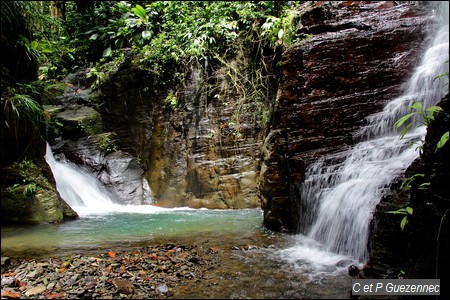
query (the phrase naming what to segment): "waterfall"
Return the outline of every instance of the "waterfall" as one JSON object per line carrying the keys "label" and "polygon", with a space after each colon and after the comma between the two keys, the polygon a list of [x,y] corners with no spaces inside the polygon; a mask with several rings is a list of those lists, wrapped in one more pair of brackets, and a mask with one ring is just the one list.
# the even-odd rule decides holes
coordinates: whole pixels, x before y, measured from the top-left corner
{"label": "waterfall", "polygon": [[345,255],[364,263],[368,258],[367,244],[369,235],[369,225],[377,204],[388,191],[392,181],[403,173],[410,164],[418,157],[417,146],[410,147],[412,143],[420,142],[424,137],[426,132],[424,126],[412,129],[403,139],[399,139],[399,133],[394,124],[400,117],[408,113],[408,107],[417,101],[422,102],[424,108],[434,105],[445,96],[449,78],[434,79],[448,71],[449,37],[448,12],[448,2],[440,2],[441,6],[434,11],[442,14],[439,25],[434,32],[434,36],[420,63],[406,85],[403,95],[389,102],[382,111],[367,118],[366,124],[357,135],[363,140],[344,153],[330,155],[308,167],[306,171],[306,179],[301,188],[301,199],[305,202],[307,215],[302,217],[306,220],[314,220],[304,231],[308,239],[319,243],[324,251]]}
{"label": "waterfall", "polygon": [[56,160],[49,144],[47,142],[45,158],[52,171],[56,182],[56,186],[61,198],[65,200],[68,205],[80,215],[103,214],[101,213],[120,212],[151,213],[151,212],[164,210],[165,209],[150,205],[121,205],[119,199],[111,192],[92,174],[84,170],[77,165],[66,162],[60,162]]}
{"label": "waterfall", "polygon": [[94,175],[87,172],[75,165],[56,161],[53,155],[50,145],[47,142],[45,158],[51,169],[56,182],[57,189],[63,199],[76,211],[80,210],[85,212],[90,210],[95,211],[101,211],[110,206],[115,202],[114,198],[99,181]]}

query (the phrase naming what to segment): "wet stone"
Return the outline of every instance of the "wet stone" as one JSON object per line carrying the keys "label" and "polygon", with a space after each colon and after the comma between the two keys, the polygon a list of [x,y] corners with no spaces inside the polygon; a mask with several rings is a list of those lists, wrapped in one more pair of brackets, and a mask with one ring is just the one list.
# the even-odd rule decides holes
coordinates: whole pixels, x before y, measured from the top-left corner
{"label": "wet stone", "polygon": [[25,295],[28,297],[41,294],[42,293],[46,290],[46,287],[44,285],[41,285],[34,287],[26,291]]}
{"label": "wet stone", "polygon": [[157,292],[162,293],[163,293],[163,294],[168,292],[169,290],[167,286],[168,285],[163,284],[165,285],[159,285],[156,289]]}
{"label": "wet stone", "polygon": [[4,266],[9,265],[11,261],[9,257],[1,257],[1,266]]}
{"label": "wet stone", "polygon": [[45,298],[52,299],[70,298],[89,299],[118,299],[166,298],[173,296],[178,286],[197,284],[217,262],[211,258],[218,258],[217,253],[210,255],[211,248],[190,247],[173,244],[164,244],[159,246],[155,245],[149,248],[136,249],[128,251],[111,250],[95,255],[78,255],[70,257],[56,257],[38,260],[12,259],[10,265],[2,268],[2,288],[8,288],[13,293],[17,293],[31,299]]}

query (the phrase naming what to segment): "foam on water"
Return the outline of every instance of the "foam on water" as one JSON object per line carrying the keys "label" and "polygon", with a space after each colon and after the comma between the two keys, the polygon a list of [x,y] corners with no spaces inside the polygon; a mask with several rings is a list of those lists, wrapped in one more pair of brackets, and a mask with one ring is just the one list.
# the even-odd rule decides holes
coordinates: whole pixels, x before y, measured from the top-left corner
{"label": "foam on water", "polygon": [[56,161],[49,144],[48,143],[45,158],[51,169],[56,182],[57,189],[61,196],[71,208],[75,210],[80,216],[89,216],[113,213],[138,213],[147,214],[179,210],[191,210],[187,207],[169,208],[164,208],[153,205],[124,205],[120,204],[120,200],[112,193],[92,174],[74,164]]}
{"label": "foam on water", "polygon": [[[436,17],[441,21],[420,63],[405,86],[404,94],[388,103],[382,111],[368,117],[365,125],[358,134],[363,140],[347,152],[329,155],[309,166],[306,171],[306,179],[301,188],[301,198],[307,208],[302,208],[301,224],[304,235],[298,235],[297,245],[280,252],[281,257],[290,262],[304,261],[306,265],[332,266],[341,255],[357,262],[364,263],[368,258],[368,247],[369,227],[376,205],[389,190],[391,182],[403,173],[406,169],[418,156],[417,146],[410,146],[424,139],[426,128],[422,126],[411,130],[403,139],[399,139],[400,134],[393,124],[400,118],[409,112],[408,107],[418,100],[425,108],[435,105],[448,93],[448,77],[436,78],[448,71],[449,46],[448,1],[438,3],[443,6],[435,10],[442,15]],[[418,125],[421,120],[416,120]]]}

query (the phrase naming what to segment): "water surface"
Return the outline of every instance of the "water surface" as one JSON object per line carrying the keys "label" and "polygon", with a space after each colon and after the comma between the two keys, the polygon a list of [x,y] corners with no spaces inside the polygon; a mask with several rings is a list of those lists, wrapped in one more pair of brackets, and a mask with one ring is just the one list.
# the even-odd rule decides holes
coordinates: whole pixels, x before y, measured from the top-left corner
{"label": "water surface", "polygon": [[172,243],[191,245],[195,244],[219,249],[220,262],[216,269],[209,270],[200,281],[183,283],[177,289],[174,298],[348,298],[351,281],[344,265],[336,265],[346,257],[331,254],[321,249],[319,245],[313,245],[305,240],[303,249],[299,249],[298,238],[288,234],[271,232],[262,227],[262,211],[258,209],[226,210],[193,209],[185,208],[167,209],[150,206],[116,208],[123,211],[81,214],[80,219],[58,224],[46,224],[31,226],[20,226],[2,227],[1,246],[3,256],[22,258],[32,258],[78,254],[88,254],[92,252],[119,251],[149,244]]}

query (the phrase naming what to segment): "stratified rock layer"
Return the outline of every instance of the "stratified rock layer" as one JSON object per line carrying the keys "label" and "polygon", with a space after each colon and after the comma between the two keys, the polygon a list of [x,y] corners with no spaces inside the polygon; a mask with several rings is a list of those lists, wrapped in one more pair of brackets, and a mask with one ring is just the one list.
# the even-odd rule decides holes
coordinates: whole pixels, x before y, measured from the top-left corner
{"label": "stratified rock layer", "polygon": [[[259,200],[257,195],[258,163],[262,132],[254,120],[255,103],[242,103],[242,98],[232,97],[223,100],[212,96],[206,86],[212,89],[218,85],[209,86],[207,79],[210,75],[203,66],[195,64],[188,69],[186,86],[178,89],[163,89],[156,91],[158,86],[149,87],[153,79],[129,60],[122,64],[118,70],[111,76],[111,80],[101,87],[100,99],[104,104],[102,116],[106,129],[117,133],[119,144],[121,148],[139,157],[146,170],[145,176],[150,186],[154,200],[159,205],[168,207],[177,206],[189,206],[195,208],[238,208],[259,207]],[[176,98],[176,105],[171,106],[167,96]]]}
{"label": "stratified rock layer", "polygon": [[299,188],[304,179],[304,174],[307,166],[324,155],[344,150],[355,143],[358,138],[355,133],[362,125],[365,117],[380,110],[390,100],[400,95],[402,87],[416,63],[423,45],[429,19],[424,12],[425,8],[408,3],[378,2],[373,3],[361,2],[323,2],[316,4],[307,3],[301,8],[303,13],[297,30],[299,34],[314,34],[285,53],[279,92],[270,131],[265,140],[262,150],[262,165],[260,175],[260,192],[264,214],[265,227],[276,230],[299,231],[299,214],[301,203]]}

